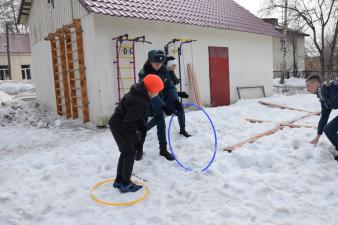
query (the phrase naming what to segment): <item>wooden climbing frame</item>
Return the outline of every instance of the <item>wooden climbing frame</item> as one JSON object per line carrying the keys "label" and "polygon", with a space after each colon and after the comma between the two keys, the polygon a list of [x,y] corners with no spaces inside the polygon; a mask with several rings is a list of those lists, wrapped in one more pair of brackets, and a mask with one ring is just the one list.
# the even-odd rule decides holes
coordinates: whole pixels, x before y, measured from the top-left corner
{"label": "wooden climbing frame", "polygon": [[47,39],[51,42],[51,48],[53,68],[57,113],[60,115],[75,119],[79,117],[79,113],[80,112],[84,123],[89,121],[89,114],[87,90],[85,67],[82,32],[80,20],[74,20],[71,24],[64,26],[56,31],[56,33],[50,33]]}

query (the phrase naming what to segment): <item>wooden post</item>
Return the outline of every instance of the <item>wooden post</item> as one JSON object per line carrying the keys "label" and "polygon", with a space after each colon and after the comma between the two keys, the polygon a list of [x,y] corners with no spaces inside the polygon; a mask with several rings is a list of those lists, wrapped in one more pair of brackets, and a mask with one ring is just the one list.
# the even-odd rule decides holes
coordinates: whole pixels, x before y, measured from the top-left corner
{"label": "wooden post", "polygon": [[57,33],[58,39],[59,37],[60,55],[62,71],[62,79],[64,90],[65,105],[66,111],[66,118],[70,118],[71,116],[70,98],[69,93],[69,86],[67,72],[67,63],[65,49],[65,44],[64,33],[60,30],[58,30]]}
{"label": "wooden post", "polygon": [[72,34],[69,27],[68,27],[63,31],[65,31],[66,43],[67,57],[68,69],[68,73],[70,88],[71,97],[72,117],[74,119],[78,118],[77,100],[76,89],[75,79],[74,70],[72,43]]}
{"label": "wooden post", "polygon": [[60,92],[61,88],[59,77],[59,72],[57,56],[57,47],[55,38],[54,34],[49,34],[49,39],[51,44],[52,62],[53,66],[54,82],[55,89],[56,103],[57,113],[62,116],[62,107],[61,90]]}
{"label": "wooden post", "polygon": [[198,106],[202,106],[202,102],[200,96],[198,81],[197,82],[196,76],[194,70],[192,66],[192,64],[188,64],[187,67],[189,77],[191,82],[194,95],[196,103]]}
{"label": "wooden post", "polygon": [[76,31],[76,39],[77,45],[79,73],[81,89],[81,95],[83,114],[83,121],[84,123],[89,121],[89,111],[88,104],[87,87],[86,80],[85,67],[84,56],[83,41],[81,25],[80,20],[74,20],[74,24]]}

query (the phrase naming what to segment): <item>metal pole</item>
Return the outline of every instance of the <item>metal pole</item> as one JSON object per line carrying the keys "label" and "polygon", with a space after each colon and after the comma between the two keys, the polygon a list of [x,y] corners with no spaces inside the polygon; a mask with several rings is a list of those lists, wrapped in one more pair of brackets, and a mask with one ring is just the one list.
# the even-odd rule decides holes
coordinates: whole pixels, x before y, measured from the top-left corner
{"label": "metal pole", "polygon": [[286,57],[287,51],[286,47],[287,43],[287,16],[288,0],[285,0],[284,16],[283,17],[284,21],[283,30],[283,42],[282,40],[283,46],[283,53],[282,70],[282,76],[280,80],[280,84],[284,84],[284,80],[286,76],[287,71],[286,66]]}
{"label": "metal pole", "polygon": [[9,76],[9,80],[13,79],[12,78],[11,73],[11,67],[10,52],[9,34],[9,27],[10,23],[8,21],[6,24],[6,35],[7,47],[6,45],[7,49],[7,54],[8,66]]}

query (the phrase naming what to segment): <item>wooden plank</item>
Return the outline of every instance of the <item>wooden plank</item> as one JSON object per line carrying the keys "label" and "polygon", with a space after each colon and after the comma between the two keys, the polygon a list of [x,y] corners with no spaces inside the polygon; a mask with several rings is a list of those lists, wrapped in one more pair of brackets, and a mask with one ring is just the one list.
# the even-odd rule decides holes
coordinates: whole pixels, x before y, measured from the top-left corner
{"label": "wooden plank", "polygon": [[[288,127],[293,128],[315,128],[315,126],[303,125],[296,124],[286,123],[278,123],[279,125]],[[255,119],[245,119],[248,121],[252,123],[277,123],[272,121],[267,121]]]}
{"label": "wooden plank", "polygon": [[69,28],[67,29],[65,29],[66,41],[67,60],[68,68],[68,77],[70,86],[71,100],[72,118],[74,119],[78,118],[78,113],[76,97],[75,81],[74,69],[72,47],[72,45],[69,45],[67,44],[72,42],[72,41]]}
{"label": "wooden plank", "polygon": [[273,103],[266,102],[262,101],[259,101],[260,104],[270,107],[275,108],[287,109],[292,110],[304,112],[311,113],[311,111],[309,111],[301,109],[294,108],[286,106]]}
{"label": "wooden plank", "polygon": [[248,143],[252,143],[257,140],[265,136],[267,136],[275,133],[281,129],[283,129],[283,127],[282,126],[278,126],[270,130],[266,131],[262,133],[260,133],[246,140],[234,145],[226,147],[224,150],[230,152],[231,152],[238,149],[239,148]]}
{"label": "wooden plank", "polygon": [[60,32],[58,32],[57,35],[59,37],[60,55],[62,57],[60,57],[62,68],[62,77],[64,89],[65,103],[66,113],[66,117],[69,118],[71,117],[71,113],[69,88],[69,84],[67,74],[67,65],[66,55],[65,48],[65,43],[64,34]]}
{"label": "wooden plank", "polygon": [[[54,79],[55,93],[56,99],[57,113],[60,115],[62,115],[62,105],[58,105],[61,103],[61,98],[57,96],[60,96],[61,94],[59,89],[58,91],[58,87],[60,86],[59,80],[55,78],[58,78],[58,67],[53,66]],[[50,34],[49,33],[49,38],[51,46],[51,49],[56,49],[56,43],[54,35]],[[57,65],[58,64],[56,56],[56,52],[54,51],[52,51],[52,61],[53,65]]]}
{"label": "wooden plank", "polygon": [[83,121],[84,123],[89,122],[89,111],[88,102],[87,87],[86,78],[85,67],[84,56],[83,43],[82,30],[80,20],[74,20],[74,26],[76,30],[76,34],[77,46],[78,53],[79,73],[81,89],[81,96],[83,115]]}
{"label": "wooden plank", "polygon": [[[251,143],[265,136],[273,134],[280,130],[284,128],[285,126],[278,125],[278,126],[273,129],[272,129],[256,135],[246,140],[234,145],[226,147],[224,150],[230,152],[231,152],[239,148],[248,143]],[[292,124],[297,121],[310,117],[316,115],[320,115],[320,112],[311,112],[299,118],[286,122],[286,124]]]}
{"label": "wooden plank", "polygon": [[196,76],[194,70],[192,66],[192,64],[187,64],[188,75],[189,77],[191,82],[194,95],[196,104],[199,106],[202,106],[202,104],[200,96],[198,81],[197,82]]}

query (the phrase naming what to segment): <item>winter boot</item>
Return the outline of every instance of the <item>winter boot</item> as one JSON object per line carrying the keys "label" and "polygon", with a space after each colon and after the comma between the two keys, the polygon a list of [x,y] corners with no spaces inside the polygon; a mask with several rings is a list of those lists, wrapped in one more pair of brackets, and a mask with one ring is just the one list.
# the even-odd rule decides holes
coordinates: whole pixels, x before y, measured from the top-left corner
{"label": "winter boot", "polygon": [[135,184],[131,182],[130,182],[126,185],[121,184],[120,188],[119,189],[121,193],[134,192],[135,192],[141,189],[143,186]]}
{"label": "winter boot", "polygon": [[175,160],[175,159],[172,154],[167,151],[167,149],[166,145],[161,145],[160,148],[160,155],[165,157],[167,160],[171,161]]}
{"label": "winter boot", "polygon": [[338,155],[333,158],[337,161],[338,161]]}
{"label": "winter boot", "polygon": [[185,129],[181,130],[180,130],[179,134],[180,134],[186,137],[190,137],[191,135],[188,133],[187,133]]}

